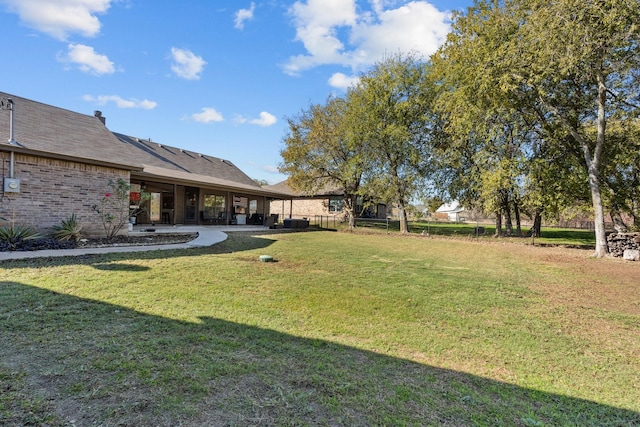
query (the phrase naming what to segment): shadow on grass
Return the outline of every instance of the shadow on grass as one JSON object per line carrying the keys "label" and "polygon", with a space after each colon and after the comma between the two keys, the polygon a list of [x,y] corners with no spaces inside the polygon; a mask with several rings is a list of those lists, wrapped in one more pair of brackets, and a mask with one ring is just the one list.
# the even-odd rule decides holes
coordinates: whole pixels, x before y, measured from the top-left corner
{"label": "shadow on grass", "polygon": [[209,425],[491,425],[526,426],[549,425],[640,425],[640,413],[583,400],[519,387],[467,374],[419,364],[321,340],[304,338],[214,318],[202,318],[195,322],[180,321],[11,282],[3,282],[0,288],[0,425],[134,425],[138,426]]}
{"label": "shadow on grass", "polygon": [[[16,268],[28,268],[40,266],[91,265],[100,270],[135,271],[140,271],[140,267],[133,264],[121,264],[122,261],[165,259],[183,257],[190,257],[214,254],[223,254],[267,248],[275,241],[267,237],[274,232],[263,231],[265,232],[230,232],[226,240],[211,246],[183,249],[173,249],[153,250],[137,252],[117,252],[102,254],[81,255],[18,259],[0,261],[0,268],[7,269]],[[120,264],[111,264],[117,260]]]}
{"label": "shadow on grass", "polygon": [[111,271],[120,271],[137,272],[146,271],[150,270],[149,267],[141,266],[133,264],[126,264],[100,263],[96,263],[92,265],[96,270]]}

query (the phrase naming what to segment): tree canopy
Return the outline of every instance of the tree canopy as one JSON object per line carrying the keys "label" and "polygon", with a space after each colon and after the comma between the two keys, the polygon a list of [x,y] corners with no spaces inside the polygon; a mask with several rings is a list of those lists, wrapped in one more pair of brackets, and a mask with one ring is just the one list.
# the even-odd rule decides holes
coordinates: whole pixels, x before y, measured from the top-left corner
{"label": "tree canopy", "polygon": [[410,199],[425,180],[429,155],[430,118],[428,113],[430,92],[427,88],[427,75],[424,64],[411,55],[397,55],[380,62],[367,73],[361,76],[359,83],[350,89],[344,98],[332,97],[324,104],[313,105],[298,116],[288,120],[289,130],[284,139],[285,147],[281,152],[283,160],[280,170],[290,176],[290,183],[296,188],[311,193],[327,185],[331,185],[343,189],[345,196],[345,209],[352,227],[357,196],[367,199],[373,198],[398,205],[402,213],[402,230],[407,232],[407,218],[404,211]]}
{"label": "tree canopy", "polygon": [[606,124],[612,120],[629,121],[638,116],[637,91],[639,64],[638,53],[640,10],[638,0],[557,0],[552,2],[537,0],[487,0],[478,2],[463,15],[458,16],[447,42],[433,58],[435,70],[441,90],[437,108],[447,117],[450,133],[456,140],[474,133],[481,133],[485,147],[504,143],[499,139],[487,139],[487,130],[504,127],[504,122],[525,124],[531,131],[522,139],[526,163],[535,160],[535,155],[552,156],[541,159],[549,161],[555,153],[581,158],[593,207],[596,237],[596,256],[603,256],[607,253],[602,192],[603,175],[611,142]]}
{"label": "tree canopy", "polygon": [[[478,0],[465,12],[454,15],[452,30],[443,46],[426,62],[409,54],[392,56],[374,65],[343,98],[332,98],[289,121],[290,131],[285,138],[282,171],[291,175],[292,182],[307,190],[331,182],[342,187],[347,195],[373,194],[400,207],[403,231],[407,231],[405,207],[418,191],[434,185],[444,199],[457,198],[462,204],[495,213],[497,229],[500,233],[504,217],[506,233],[520,234],[520,211],[535,219],[534,234],[543,216],[589,201],[595,222],[596,256],[608,254],[604,224],[606,211],[622,229],[625,215],[638,225],[640,214],[640,96],[640,0]],[[515,232],[511,224],[512,215],[516,220]]]}
{"label": "tree canopy", "polygon": [[289,130],[284,139],[285,147],[281,152],[283,162],[280,167],[280,171],[289,175],[289,183],[294,188],[312,194],[327,186],[341,189],[344,195],[344,204],[350,227],[353,227],[357,197],[360,193],[360,189],[365,166],[364,146],[360,134],[354,131],[346,100],[342,98],[330,97],[325,104],[314,104],[295,117],[288,118]]}

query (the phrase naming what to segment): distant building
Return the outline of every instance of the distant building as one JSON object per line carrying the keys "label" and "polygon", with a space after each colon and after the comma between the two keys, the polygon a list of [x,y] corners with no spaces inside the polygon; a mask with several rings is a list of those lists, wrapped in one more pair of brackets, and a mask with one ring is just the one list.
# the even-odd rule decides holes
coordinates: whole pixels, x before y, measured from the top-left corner
{"label": "distant building", "polygon": [[[327,216],[342,220],[345,216],[344,205],[344,192],[339,189],[330,187],[326,187],[312,194],[305,194],[301,192],[292,190],[287,180],[264,188],[273,192],[288,195],[279,200],[272,200],[270,207],[271,214],[278,214],[281,218],[308,218],[312,219],[317,216]],[[380,203],[364,208],[364,204],[360,202],[356,208],[356,216],[368,218],[386,218],[386,205]]]}
{"label": "distant building", "polygon": [[460,206],[456,200],[452,202],[444,204],[437,209],[433,215],[437,219],[448,220],[454,222],[466,221],[465,215],[466,211],[464,207]]}

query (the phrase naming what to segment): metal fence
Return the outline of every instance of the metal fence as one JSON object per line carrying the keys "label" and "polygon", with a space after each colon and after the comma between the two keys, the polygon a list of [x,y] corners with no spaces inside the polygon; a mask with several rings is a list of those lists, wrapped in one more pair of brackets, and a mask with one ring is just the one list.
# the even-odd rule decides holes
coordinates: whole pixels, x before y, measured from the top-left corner
{"label": "metal fence", "polygon": [[309,221],[309,225],[321,228],[330,229],[336,229],[343,221],[342,216],[338,216],[316,215],[311,216],[297,215],[292,215],[289,217],[283,218],[281,221],[288,218],[293,219],[298,219],[305,220]]}

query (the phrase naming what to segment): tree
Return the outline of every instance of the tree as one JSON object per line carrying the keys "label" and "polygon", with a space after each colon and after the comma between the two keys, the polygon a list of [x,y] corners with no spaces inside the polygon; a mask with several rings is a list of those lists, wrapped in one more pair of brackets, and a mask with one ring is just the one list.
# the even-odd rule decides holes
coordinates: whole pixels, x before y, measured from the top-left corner
{"label": "tree", "polygon": [[640,37],[640,9],[637,0],[558,0],[551,2],[539,0],[487,0],[477,2],[466,14],[458,16],[448,41],[434,57],[443,73],[440,82],[447,99],[471,99],[474,95],[483,100],[474,103],[470,113],[461,108],[463,102],[449,103],[458,109],[445,108],[450,118],[461,112],[452,124],[458,130],[470,127],[469,118],[480,113],[483,101],[492,111],[497,107],[518,112],[524,121],[535,120],[535,128],[546,144],[551,144],[568,156],[580,156],[587,180],[595,219],[596,257],[607,255],[602,190],[603,171],[608,144],[607,122],[611,120],[629,121],[638,115],[638,107],[633,102],[636,95],[640,57],[638,53]]}
{"label": "tree", "polygon": [[429,112],[432,93],[428,87],[427,69],[424,62],[418,60],[412,55],[403,55],[399,54],[376,64],[373,69],[361,77],[357,86],[349,95],[348,100],[350,112],[358,126],[358,134],[365,146],[368,169],[364,182],[369,193],[374,194],[388,203],[394,203],[398,206],[401,217],[401,232],[408,233],[408,221],[406,209],[410,200],[425,183],[428,174],[430,161],[430,146],[433,123]]}
{"label": "tree", "polygon": [[604,158],[605,163],[603,167],[603,184],[607,190],[603,194],[605,206],[609,209],[616,231],[626,231],[631,224],[624,219],[630,217],[636,229],[640,226],[640,120],[623,122],[609,121],[608,126],[608,142]]}
{"label": "tree", "polygon": [[279,168],[282,173],[289,175],[289,182],[292,187],[311,194],[327,186],[341,189],[344,195],[344,205],[350,230],[355,226],[355,211],[365,164],[365,158],[362,153],[363,145],[354,127],[350,126],[347,103],[345,99],[331,96],[324,105],[318,104],[312,105],[297,116],[288,119],[289,130],[284,138],[285,147],[281,152],[283,162]]}

